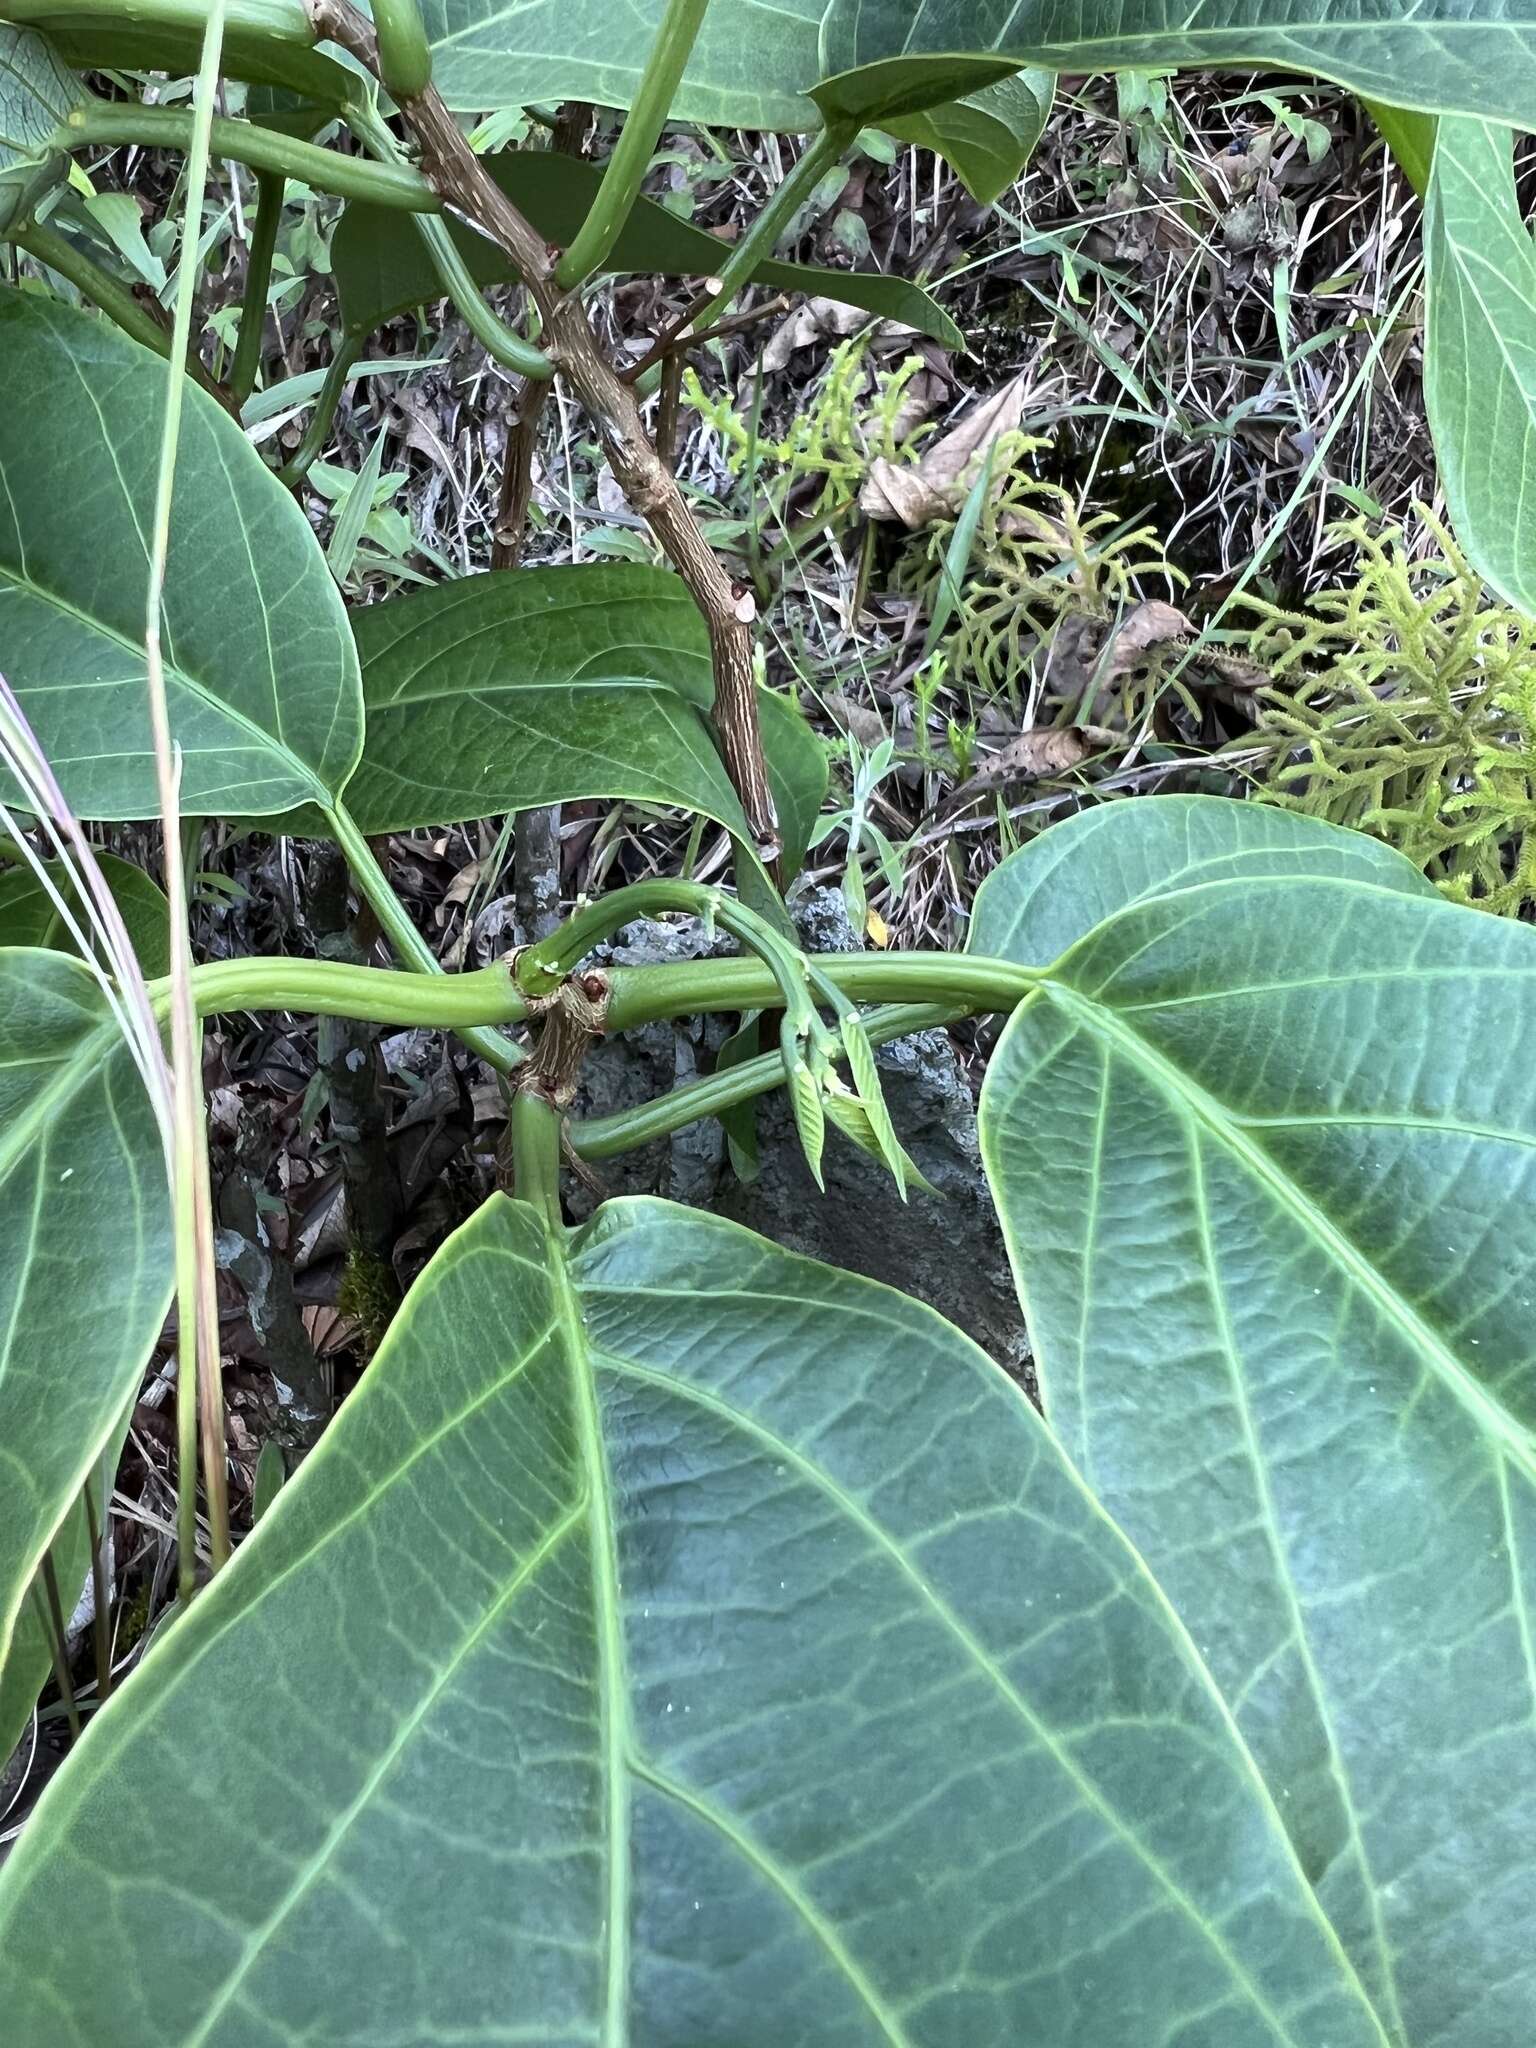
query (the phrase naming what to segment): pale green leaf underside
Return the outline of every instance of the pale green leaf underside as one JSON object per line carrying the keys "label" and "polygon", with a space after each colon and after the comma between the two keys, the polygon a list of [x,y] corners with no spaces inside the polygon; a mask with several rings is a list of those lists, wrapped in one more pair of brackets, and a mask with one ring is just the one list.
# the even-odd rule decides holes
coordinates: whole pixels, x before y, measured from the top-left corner
{"label": "pale green leaf underside", "polygon": [[54,951],[0,949],[0,1658],[36,1564],[130,1393],[162,1323],[170,1291],[171,1249],[163,1156],[153,1115],[136,1069],[87,967]]}
{"label": "pale green leaf underside", "polygon": [[1440,121],[1430,172],[1426,224],[1428,274],[1425,394],[1440,472],[1457,538],[1480,573],[1513,605],[1536,612],[1536,250],[1517,201],[1511,132],[1478,121],[1452,118]]}
{"label": "pale green leaf underside", "polygon": [[[120,820],[155,815],[158,807],[145,682],[144,607],[166,370],[160,359],[92,315],[32,295],[0,290],[0,663],[77,813]],[[200,388],[186,391],[161,630],[172,731],[183,752],[181,801],[188,810],[260,815],[336,795],[357,757],[362,717],[356,657],[343,607],[306,519],[235,425]]]}
{"label": "pale green leaf underside", "polygon": [[[457,822],[558,801],[608,797],[679,806],[705,814],[745,837],[745,821],[705,720],[714,690],[707,636],[697,609],[674,574],[640,564],[587,565],[492,572],[366,608],[354,615],[367,713],[365,752],[345,796],[352,817],[367,834]],[[797,866],[825,787],[825,755],[800,717],[766,694],[760,698],[769,765],[791,862]]]}
{"label": "pale green leaf underside", "polygon": [[456,1235],[418,1286],[363,1383],[232,1566],[148,1657],[47,1795],[0,1881],[0,2000],[19,2038],[62,2048],[252,2048],[299,2038],[337,2048],[453,2042],[839,2048],[861,2043],[1071,2048],[1384,2048],[1205,1678],[1138,1562],[1090,1500],[1021,1396],[964,1337],[909,1299],[784,1253],[726,1223],[649,1202],[615,1204],[562,1252],[535,1211],[497,1197]]}
{"label": "pale green leaf underside", "polygon": [[[115,855],[97,853],[97,863],[116,904],[143,974],[151,980],[169,973],[170,934],[168,902],[157,884],[141,869]],[[0,947],[39,947],[78,955],[77,942],[51,896],[30,866],[0,871]],[[81,933],[89,939],[92,927],[59,863],[48,863],[47,872],[55,891],[62,895]]]}
{"label": "pale green leaf underside", "polygon": [[0,24],[0,234],[36,203],[38,191],[62,170],[62,159],[50,146],[57,129],[83,93],[80,83],[60,62],[46,40],[34,32]]}
{"label": "pale green leaf underside", "polygon": [[[734,125],[798,128],[816,119],[804,96],[824,77],[904,54],[1002,54],[1024,65],[1078,73],[1122,67],[1277,65],[1322,74],[1397,105],[1536,123],[1536,4],[1531,0],[1422,0],[1194,0],[1126,0],[1114,7],[1080,0],[831,0],[717,0],[706,16],[675,110],[688,118]],[[451,103],[464,109],[574,96],[612,105],[629,104],[663,0],[627,5],[597,0],[422,0],[438,81]]]}
{"label": "pale green leaf underside", "polygon": [[1274,813],[1214,802],[1144,800],[1078,821],[1078,862],[1062,861],[1054,832],[999,869],[978,906],[978,925],[1037,965],[1028,910],[1038,885],[1057,905],[1033,932],[1071,950],[1004,1032],[981,1098],[982,1143],[1026,1304],[1049,1417],[1085,1478],[1142,1551],[1201,1649],[1274,1793],[1302,1860],[1394,2039],[1415,2048],[1517,2048],[1528,2041],[1536,1988],[1530,1905],[1536,1891],[1536,1112],[1536,935],[1396,883],[1347,878],[1367,843],[1336,834],[1337,874],[1319,866],[1316,825],[1290,818],[1291,853],[1276,842]]}

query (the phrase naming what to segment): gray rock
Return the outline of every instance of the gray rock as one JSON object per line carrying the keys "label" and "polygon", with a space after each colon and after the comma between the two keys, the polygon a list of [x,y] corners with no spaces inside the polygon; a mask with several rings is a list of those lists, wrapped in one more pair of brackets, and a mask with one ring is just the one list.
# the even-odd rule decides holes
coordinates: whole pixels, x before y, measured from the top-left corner
{"label": "gray rock", "polygon": [[[793,1250],[886,1282],[940,1310],[1009,1370],[1027,1379],[1027,1344],[1004,1246],[980,1160],[972,1096],[953,1043],[944,1031],[928,1031],[880,1048],[877,1057],[896,1131],[938,1197],[914,1190],[904,1204],[884,1167],[829,1128],[823,1168],[827,1192],[819,1193],[806,1168],[782,1089],[758,1099],[759,1173],[749,1184],[736,1178],[719,1123],[709,1119],[595,1168],[607,1194],[655,1193],[729,1217]],[[593,1048],[584,1068],[581,1115],[606,1115],[650,1100],[708,1071],[732,1021],[713,1019],[651,1025]],[[734,952],[736,947],[695,923],[629,925],[603,955],[611,964],[641,965]],[[848,951],[857,949],[839,891],[820,888],[794,905],[795,920],[808,951]]]}

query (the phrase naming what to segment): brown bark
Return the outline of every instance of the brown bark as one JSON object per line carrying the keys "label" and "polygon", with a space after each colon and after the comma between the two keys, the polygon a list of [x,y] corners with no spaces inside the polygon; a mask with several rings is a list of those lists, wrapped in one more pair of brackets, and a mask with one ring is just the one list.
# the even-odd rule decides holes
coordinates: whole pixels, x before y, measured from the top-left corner
{"label": "brown bark", "polygon": [[[541,346],[575,393],[592,421],[610,467],[632,509],[644,518],[705,619],[712,650],[715,684],[715,726],[726,768],[739,796],[759,859],[772,863],[780,850],[778,821],[764,765],[754,689],[755,601],[734,585],[695,521],[672,474],[647,436],[636,397],[604,355],[578,293],[563,294],[552,281],[557,256],[489,175],[434,88],[427,91],[402,103],[401,115],[419,146],[421,172],[445,203],[464,213],[510,256],[542,315]],[[318,36],[334,40],[376,71],[376,45],[371,25],[347,0],[306,0]]]}

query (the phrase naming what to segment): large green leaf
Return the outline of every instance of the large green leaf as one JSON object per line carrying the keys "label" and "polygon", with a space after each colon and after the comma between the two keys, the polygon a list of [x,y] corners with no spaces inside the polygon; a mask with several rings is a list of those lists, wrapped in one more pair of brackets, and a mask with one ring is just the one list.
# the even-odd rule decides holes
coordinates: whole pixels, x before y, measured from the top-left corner
{"label": "large green leaf", "polygon": [[[124,819],[156,814],[158,806],[145,685],[144,606],[166,369],[159,358],[91,315],[33,295],[0,290],[0,663],[75,809],[82,816]],[[163,618],[163,641],[172,729],[182,751],[182,803],[188,809],[260,815],[335,796],[358,754],[362,714],[356,657],[341,601],[307,521],[232,421],[202,390],[190,385],[185,394]]]}
{"label": "large green leaf", "polygon": [[31,30],[11,28],[0,21],[0,237],[33,205],[39,192],[64,171],[65,157],[52,147],[52,139],[70,110],[83,97],[81,83],[66,69],[43,36]]}
{"label": "large green leaf", "polygon": [[[815,121],[805,96],[824,78],[892,58],[1000,54],[1017,65],[1080,73],[1123,67],[1279,67],[1315,71],[1399,106],[1470,113],[1536,125],[1536,0],[1192,0],[1038,0],[1022,6],[1004,0],[745,0],[713,0],[675,107],[682,117],[723,124],[802,129]],[[438,81],[451,103],[463,109],[572,97],[628,105],[661,13],[661,0],[625,7],[606,0],[423,0]],[[937,67],[935,90],[953,89]]]}
{"label": "large green leaf", "polygon": [[1536,250],[1516,199],[1511,132],[1478,121],[1448,118],[1440,121],[1430,172],[1426,225],[1428,271],[1425,398],[1444,490],[1459,541],[1478,570],[1508,601],[1529,612],[1536,611]]}
{"label": "large green leaf", "polygon": [[[172,1260],[164,1159],[148,1096],[98,986],[85,965],[54,951],[0,949],[0,1659],[3,1663],[32,1573],[127,1400],[161,1326],[169,1298]],[[14,1687],[4,1694],[10,1715]]]}
{"label": "large green leaf", "polygon": [[566,1244],[529,1207],[496,1197],[442,1251],[336,1423],[238,1556],[93,1725],[0,1876],[0,2003],[18,2040],[150,2048],[455,2041],[898,2048],[1143,2048],[1384,2048],[1201,1668],[1135,1556],[1101,1515],[1022,1396],[968,1340],[908,1298],[781,1252],[731,1225],[650,1202],[616,1204]]}
{"label": "large green leaf", "polygon": [[[363,757],[347,789],[347,809],[369,835],[457,822],[552,802],[602,796],[676,805],[703,813],[745,837],[745,822],[706,722],[714,688],[707,635],[698,611],[674,574],[641,564],[596,564],[491,572],[364,608],[353,617],[363,668],[367,734]],[[766,751],[791,868],[802,858],[826,784],[825,755],[798,712],[764,693],[760,698]]]}
{"label": "large green leaf", "polygon": [[1320,827],[1287,819],[1291,849],[1277,843],[1276,817],[1254,806],[1140,799],[1037,842],[1000,868],[978,902],[978,940],[1054,971],[1006,1027],[981,1097],[982,1142],[1030,1322],[1047,1414],[1085,1479],[1147,1559],[1205,1657],[1283,1813],[1300,1859],[1395,2041],[1416,2048],[1516,2048],[1529,2041],[1536,1996],[1536,1449],[1536,933],[1423,893],[1394,862],[1337,833],[1331,873]]}
{"label": "large green leaf", "polygon": [[[332,244],[332,263],[345,324],[351,333],[366,334],[397,312],[441,297],[443,285],[419,236],[391,210],[354,202],[347,207]],[[765,260],[751,273],[755,281],[778,290],[829,297],[910,326],[952,348],[963,347],[963,335],[926,291],[900,277]],[[602,182],[602,166],[546,152],[510,151],[485,159],[487,169],[548,242],[564,247],[573,240]],[[724,251],[716,237],[643,198],[630,213],[606,267],[614,271],[704,277],[719,269]],[[503,251],[464,225],[452,225],[451,232],[476,281],[485,287],[517,276]],[[975,116],[978,150],[1003,118]]]}
{"label": "large green leaf", "polygon": [[[124,68],[167,69],[177,76],[197,71],[208,0],[92,0],[0,0],[0,19],[33,23],[45,30],[67,60],[83,69]],[[265,85],[290,88],[316,100],[338,104],[348,88],[348,74],[339,64],[309,47],[312,33],[303,0],[227,0],[221,59],[225,74]]]}
{"label": "large green leaf", "polygon": [[[156,883],[143,870],[116,856],[99,852],[95,858],[119,911],[144,976],[153,979],[170,973],[170,930],[168,901]],[[0,871],[0,947],[42,947],[69,953],[76,952],[74,940],[52,897],[29,866]],[[60,864],[50,863],[47,872],[55,890],[63,897],[82,932],[89,936],[90,922]]]}
{"label": "large green leaf", "polygon": [[906,141],[937,151],[954,167],[972,196],[990,205],[1017,179],[1034,152],[1049,115],[1055,88],[1054,73],[1027,69],[956,101],[890,121],[891,132]]}

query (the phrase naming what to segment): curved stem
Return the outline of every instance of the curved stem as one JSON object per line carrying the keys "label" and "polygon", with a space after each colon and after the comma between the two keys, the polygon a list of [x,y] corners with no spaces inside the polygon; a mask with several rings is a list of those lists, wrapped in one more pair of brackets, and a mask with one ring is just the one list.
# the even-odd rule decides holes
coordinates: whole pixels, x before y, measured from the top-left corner
{"label": "curved stem", "polygon": [[[572,1148],[581,1159],[603,1159],[642,1146],[708,1116],[716,1115],[785,1083],[783,1056],[776,1050],[685,1085],[656,1100],[603,1117],[572,1123],[568,1128]],[[875,1010],[864,1018],[864,1030],[873,1045],[952,1022],[968,1013],[964,1005],[901,1004]]]}
{"label": "curved stem", "polygon": [[168,360],[171,348],[171,332],[135,298],[131,291],[107,273],[65,237],[43,224],[32,222],[13,231],[9,237],[21,249],[63,277],[129,336]]}
{"label": "curved stem", "polygon": [[[439,213],[442,204],[427,182],[409,167],[374,163],[229,117],[215,117],[212,124],[211,153],[242,163],[257,171],[269,171],[341,197],[415,213]],[[106,146],[134,145],[186,150],[192,145],[193,115],[184,109],[146,106],[130,103],[95,103],[72,110],[54,139],[59,148],[72,151],[90,143]]]}
{"label": "curved stem", "polygon": [[653,880],[620,888],[585,906],[544,939],[524,950],[514,968],[518,985],[526,994],[551,994],[592,948],[625,924],[658,911],[682,912],[717,922],[770,967],[783,952],[795,950],[763,917],[717,889],[689,881]]}
{"label": "curved stem", "polygon": [[[459,1031],[523,1021],[530,1013],[505,964],[451,975],[366,967],[340,961],[254,957],[201,964],[192,969],[193,998],[199,1016],[246,1011],[281,1011],[304,1015],[341,1017],[383,1025]],[[148,984],[151,1005],[162,1011],[169,998],[168,980]]]}
{"label": "curved stem", "polygon": [[[418,229],[445,292],[493,360],[533,381],[553,378],[554,366],[546,355],[505,324],[487,304],[452,236],[448,222],[440,215],[417,215]],[[402,167],[401,151],[393,135],[371,105],[355,104],[346,109],[346,120],[353,133],[385,166]]]}
{"label": "curved stem", "polygon": [[254,391],[260,364],[274,251],[286,187],[286,178],[280,173],[259,170],[257,209],[252,232],[235,354],[228,385],[237,405],[243,405]]}
{"label": "curved stem", "polygon": [[371,11],[377,43],[380,80],[393,98],[410,98],[424,92],[432,81],[432,55],[416,0],[372,0]]}
{"label": "curved stem", "polygon": [[[326,810],[328,823],[361,891],[398,956],[409,968],[453,982],[462,981],[464,976],[448,977],[400,902],[361,831],[340,803]],[[527,1055],[495,1030],[454,1026],[458,1036],[499,1072],[509,1076]]]}
{"label": "curved stem", "polygon": [[[534,1010],[505,961],[477,970],[445,975],[434,963],[430,971],[373,968],[337,961],[260,956],[200,964],[191,971],[194,1002],[199,1016],[236,1011],[280,1011],[455,1031],[523,1022]],[[815,955],[817,974],[853,1002],[941,1006],[949,1017],[984,1012],[1007,1013],[1050,977],[1048,973],[988,957],[913,953]],[[782,994],[773,971],[756,958],[735,956],[608,971],[609,997],[603,1024],[610,1034],[676,1016],[778,1008]],[[149,999],[160,1013],[169,999],[169,980],[148,983]],[[376,887],[363,892],[378,911],[383,900]],[[427,949],[411,927],[412,949]]]}
{"label": "curved stem", "polygon": [[276,472],[280,481],[291,488],[301,481],[326,444],[341,396],[364,347],[364,335],[349,332],[342,335],[315,403],[308,426],[294,454]]}
{"label": "curved stem", "polygon": [[603,266],[632,210],[704,17],[709,0],[669,0],[649,51],[642,76],[595,199],[572,244],[557,266],[554,279],[562,289],[576,289]]}

